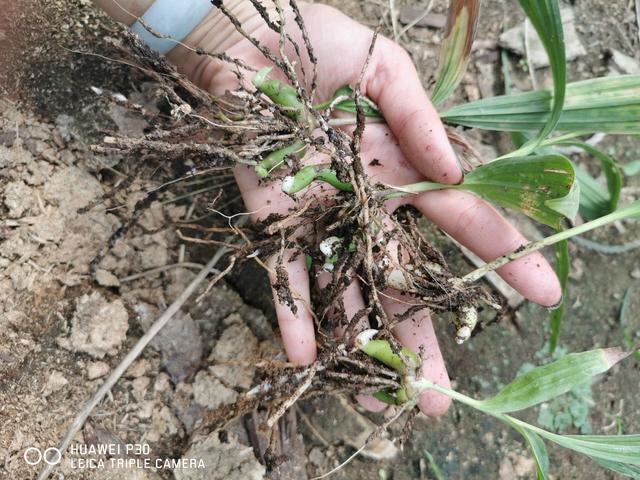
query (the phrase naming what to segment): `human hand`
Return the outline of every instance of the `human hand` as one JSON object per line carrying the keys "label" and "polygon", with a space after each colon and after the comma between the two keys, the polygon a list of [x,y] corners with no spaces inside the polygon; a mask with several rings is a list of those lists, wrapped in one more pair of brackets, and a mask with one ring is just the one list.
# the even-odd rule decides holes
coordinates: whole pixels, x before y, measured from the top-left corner
{"label": "human hand", "polygon": [[[362,140],[361,155],[367,174],[382,183],[399,186],[427,179],[443,183],[456,183],[462,180],[462,174],[443,127],[421,84],[410,57],[400,46],[383,37],[379,37],[361,86],[362,93],[378,104],[387,124],[367,124]],[[455,190],[424,192],[407,200],[443,230],[487,261],[513,250],[527,240],[491,206],[473,195]],[[372,40],[372,32],[331,7],[300,3],[300,8],[317,58],[318,82],[317,101],[325,101],[340,86],[357,84]],[[286,352],[292,362],[302,364],[314,362],[316,355],[314,324],[310,310],[309,276],[302,255],[285,264],[290,281],[295,287],[297,314],[276,299],[276,311]],[[561,297],[561,289],[552,268],[538,252],[504,266],[496,271],[512,286],[530,300],[546,306],[556,305]],[[185,44],[216,52],[224,52],[257,68],[271,64],[254,46],[235,31],[227,19],[214,11],[184,40]],[[416,352],[422,352],[424,378],[449,388],[449,379],[429,315],[422,312],[398,325],[393,332],[401,343]],[[234,172],[246,206],[254,219],[263,219],[271,213],[285,213],[296,203],[274,183],[259,182],[254,169],[239,165]],[[237,79],[225,64],[177,46],[167,56],[199,86],[217,94],[237,86]],[[232,0],[227,8],[242,21],[243,28],[271,50],[277,53],[279,36],[265,25],[247,0]],[[432,390],[422,393],[419,406],[425,414],[434,416],[444,414],[450,402],[449,398]],[[365,305],[356,279],[344,293],[345,314],[350,318]],[[397,292],[388,291],[380,298],[386,313],[391,317],[403,312],[407,303]],[[384,406],[371,397],[361,397],[360,401],[368,408],[376,410]],[[292,38],[302,44],[298,29],[291,19],[288,30]],[[390,213],[402,203],[397,199],[386,204]],[[130,9],[139,15],[145,10],[138,2]],[[305,57],[302,62],[307,72],[312,68]],[[327,278],[320,278],[321,285]]]}

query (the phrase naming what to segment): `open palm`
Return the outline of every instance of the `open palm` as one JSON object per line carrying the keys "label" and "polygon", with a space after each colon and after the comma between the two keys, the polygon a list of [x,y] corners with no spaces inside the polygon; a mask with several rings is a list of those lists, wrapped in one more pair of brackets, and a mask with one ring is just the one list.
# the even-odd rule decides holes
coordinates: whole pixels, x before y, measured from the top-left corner
{"label": "open palm", "polygon": [[[375,102],[383,113],[386,124],[368,124],[363,137],[361,153],[367,173],[378,181],[393,185],[402,185],[427,179],[443,183],[456,183],[462,181],[462,174],[439,118],[422,87],[412,61],[402,48],[388,39],[380,37],[362,82],[362,92]],[[474,196],[460,191],[431,191],[413,197],[408,201],[446,232],[487,262],[524,244],[527,240],[491,206]],[[300,4],[301,9],[318,62],[318,101],[326,100],[340,86],[357,83],[372,39],[372,31],[348,18],[333,8],[321,5]],[[276,300],[276,310],[286,352],[292,363],[307,364],[315,360],[316,354],[313,319],[309,310],[309,276],[302,256],[297,256],[295,260],[285,263],[291,284],[295,286],[297,313]],[[538,252],[499,268],[498,273],[528,299],[549,307],[559,302],[561,290],[553,270]],[[401,343],[416,352],[423,352],[423,376],[445,387],[449,387],[449,379],[429,315],[420,313],[398,325],[393,331]],[[188,44],[226,53],[257,68],[271,64],[254,46],[236,32],[227,20],[218,16],[215,21],[204,21],[184,42]],[[279,184],[259,182],[252,168],[241,165],[234,171],[246,206],[256,220],[273,213],[286,213],[296,201],[282,193]],[[238,80],[225,65],[177,46],[168,57],[202,87],[218,94],[233,88]],[[278,35],[271,31],[253,11],[243,19],[243,27],[273,51],[278,52]],[[442,415],[449,405],[449,398],[432,391],[425,391],[420,402],[421,411],[429,415]],[[344,304],[347,316],[351,317],[365,305],[356,279],[345,292]],[[380,298],[389,317],[404,312],[409,299],[402,299],[398,292],[388,291]],[[293,39],[301,39],[297,26],[290,20],[288,30]],[[360,399],[370,409],[382,407],[372,397]],[[400,202],[388,203],[389,213],[396,209]],[[302,61],[308,72],[311,68],[306,59]],[[313,188],[307,195],[319,194]],[[221,30],[229,33],[221,37]]]}

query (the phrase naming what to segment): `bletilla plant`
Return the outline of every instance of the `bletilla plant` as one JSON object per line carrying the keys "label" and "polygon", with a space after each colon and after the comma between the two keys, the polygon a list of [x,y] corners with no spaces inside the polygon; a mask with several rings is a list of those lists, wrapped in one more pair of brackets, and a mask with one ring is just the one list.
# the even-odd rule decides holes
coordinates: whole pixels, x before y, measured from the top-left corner
{"label": "bletilla plant", "polygon": [[[618,202],[623,181],[622,170],[612,158],[580,139],[586,135],[598,132],[610,134],[640,134],[640,75],[630,75],[591,79],[568,84],[562,24],[557,0],[519,0],[520,5],[535,29],[548,55],[553,81],[553,89],[501,95],[443,109],[439,114],[446,124],[513,133],[514,151],[469,170],[460,185],[446,185],[430,182],[380,189],[375,192],[381,200],[439,189],[458,189],[467,191],[497,205],[520,212],[556,230],[555,234],[504,256],[452,282],[471,284],[490,271],[534,251],[550,245],[556,245],[556,270],[565,293],[569,269],[568,238],[622,219],[640,216],[640,200],[618,209]],[[375,330],[367,330],[357,337],[356,344],[360,350],[396,371],[401,379],[401,387],[392,391],[380,390],[375,395],[379,400],[409,408],[414,406],[421,391],[432,389],[496,418],[516,429],[526,440],[536,461],[538,479],[548,479],[549,462],[544,441],[549,441],[591,457],[604,467],[631,478],[640,478],[640,435],[559,435],[526,423],[508,414],[534,406],[563,394],[605,372],[632,353],[613,348],[571,354],[520,376],[489,400],[476,400],[423,379],[419,374],[419,360],[415,353],[392,345]],[[480,12],[480,2],[475,0],[452,0],[432,96],[433,105],[440,105],[456,89],[467,67]],[[324,182],[344,192],[354,192],[352,183],[340,180],[335,170],[327,165],[304,167],[283,178],[281,185],[285,193],[293,196],[315,182]],[[254,85],[294,119],[301,119],[306,111],[294,88],[268,78],[269,69],[263,69],[253,79]],[[346,112],[358,113],[374,121],[383,120],[375,105],[362,96],[356,100],[351,87],[343,87],[327,102],[313,106],[319,110],[329,107]],[[302,157],[306,150],[304,142],[297,141],[264,157],[255,168],[263,179]],[[554,148],[559,146],[577,146],[597,160],[607,180],[607,189]],[[469,338],[477,322],[475,307],[461,306],[454,319],[457,340],[460,344]],[[339,237],[325,239],[325,269],[330,270],[339,261],[339,250],[328,246],[341,243]],[[551,314],[550,353],[557,345],[563,311],[561,306]],[[402,275],[390,280],[386,283],[406,292],[407,284]],[[587,222],[572,228],[566,228],[579,212]]]}

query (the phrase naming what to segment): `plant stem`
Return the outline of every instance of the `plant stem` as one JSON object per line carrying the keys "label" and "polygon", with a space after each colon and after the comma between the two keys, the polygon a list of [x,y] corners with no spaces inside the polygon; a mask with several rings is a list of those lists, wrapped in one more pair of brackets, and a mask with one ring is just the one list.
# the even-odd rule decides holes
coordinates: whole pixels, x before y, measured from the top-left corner
{"label": "plant stem", "polygon": [[421,393],[426,390],[433,390],[443,394],[459,402],[480,410],[480,406],[481,402],[456,391],[436,384],[424,378],[420,378],[411,383],[412,389],[414,389]]}
{"label": "plant stem", "polygon": [[449,189],[454,189],[459,188],[459,185],[449,185],[426,181],[405,185],[397,187],[391,187],[390,189],[379,192],[385,201],[390,199],[399,198],[408,195],[421,193],[434,190]]}
{"label": "plant stem", "polygon": [[[357,123],[356,117],[350,117],[348,118],[333,118],[328,121],[329,125],[334,126],[343,126],[356,125]],[[368,117],[365,121],[366,124],[377,123],[385,123],[385,119],[378,117]]]}
{"label": "plant stem", "polygon": [[469,273],[462,278],[463,282],[470,283],[476,281],[489,272],[501,267],[510,262],[546,247],[567,239],[606,225],[615,221],[626,218],[640,215],[640,199],[627,206],[597,219],[573,228],[559,232],[542,240],[525,245],[510,253],[500,257]]}

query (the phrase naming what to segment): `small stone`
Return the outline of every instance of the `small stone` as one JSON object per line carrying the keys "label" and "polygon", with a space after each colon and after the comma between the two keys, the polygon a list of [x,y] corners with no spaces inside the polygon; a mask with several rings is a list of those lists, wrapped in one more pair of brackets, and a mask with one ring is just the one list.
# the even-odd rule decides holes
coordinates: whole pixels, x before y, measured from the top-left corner
{"label": "small stone", "polygon": [[15,131],[3,131],[1,132],[0,133],[0,145],[2,145],[8,147],[12,147],[17,137],[17,135]]}
{"label": "small stone", "polygon": [[141,359],[133,364],[126,372],[126,375],[129,377],[136,378],[141,377],[147,373],[151,367],[149,361],[145,359]]}
{"label": "small stone", "polygon": [[232,314],[223,321],[229,326],[223,332],[211,353],[210,360],[217,361],[221,363],[230,362],[238,362],[234,365],[213,365],[209,370],[227,385],[238,386],[247,389],[251,386],[254,375],[255,369],[251,367],[251,361],[256,358],[258,351],[258,341],[238,314]]}
{"label": "small stone", "polygon": [[640,279],[640,268],[635,268],[630,274],[630,276],[634,279]]}
{"label": "small stone", "polygon": [[57,210],[35,217],[34,223],[30,228],[30,232],[41,241],[57,243],[62,239],[65,234],[65,218],[59,210]]}
{"label": "small stone", "polygon": [[323,468],[327,460],[323,450],[317,447],[315,447],[310,450],[308,457],[308,460],[318,468]]}
{"label": "small stone", "polygon": [[430,27],[438,29],[444,28],[447,19],[446,15],[435,13],[431,13],[424,15],[425,9],[414,6],[408,5],[400,8],[399,13],[399,19],[401,23],[405,25],[412,24],[417,20],[419,20],[413,25],[420,27]]}
{"label": "small stone", "polygon": [[10,218],[20,218],[30,210],[34,203],[34,197],[33,190],[21,181],[9,182],[4,189],[4,205],[9,209],[8,216]]}
{"label": "small stone", "polygon": [[43,392],[43,396],[46,397],[53,393],[58,391],[68,384],[68,380],[64,377],[62,373],[57,371],[53,371],[50,375],[44,388]]}
{"label": "small stone", "polygon": [[169,254],[167,248],[157,243],[144,247],[140,254],[141,269],[149,269],[163,266],[169,264]]}
{"label": "small stone", "polygon": [[168,391],[171,387],[170,381],[170,377],[165,373],[161,371],[156,378],[154,385],[154,391],[159,392],[164,392]]}
{"label": "small stone", "polygon": [[145,376],[134,379],[132,382],[133,394],[136,399],[140,400],[144,399],[145,394],[148,387],[150,383],[149,377],[143,377]]}
{"label": "small stone", "polygon": [[76,210],[85,207],[93,200],[99,197],[103,194],[103,189],[99,181],[86,171],[76,167],[65,167],[55,172],[47,181],[44,186],[43,195],[44,199],[56,205],[63,206],[68,209]]}
{"label": "small stone", "polygon": [[619,51],[611,48],[612,58],[613,62],[621,73],[632,74],[640,74],[640,62],[634,58],[630,57]]}
{"label": "small stone", "polygon": [[222,405],[234,403],[238,397],[237,392],[224,386],[219,380],[209,373],[201,370],[196,376],[193,385],[193,392],[194,400],[201,406],[214,410]]}
{"label": "small stone", "polygon": [[[585,50],[576,31],[575,24],[574,12],[572,8],[562,8],[560,11],[563,25],[566,56],[566,60],[570,61],[586,54]],[[536,68],[549,66],[549,61],[545,50],[533,26],[529,22],[526,29],[527,35],[527,41],[529,48],[529,59],[531,63],[531,67]],[[521,23],[500,35],[500,43],[503,47],[515,52],[522,57],[526,56],[525,39],[524,35],[525,31],[525,24]]]}
{"label": "small stone", "polygon": [[90,362],[87,366],[87,377],[90,381],[104,376],[108,374],[110,370],[109,365],[104,362],[98,361],[96,362]]}
{"label": "small stone", "polygon": [[98,269],[95,274],[95,278],[99,285],[107,287],[119,287],[120,285],[119,279],[112,273],[103,269]]}
{"label": "small stone", "polygon": [[194,372],[201,361],[203,348],[200,334],[197,326],[189,314],[185,314],[179,313],[156,337],[151,344],[162,353],[162,363],[175,383],[179,382]]}
{"label": "small stone", "polygon": [[153,410],[156,404],[156,400],[146,400],[148,401],[143,401],[140,405],[139,409],[135,412],[136,416],[141,419],[146,419],[152,417]]}
{"label": "small stone", "polygon": [[107,354],[112,355],[116,353],[117,349],[125,340],[128,327],[128,313],[120,299],[109,302],[98,291],[90,295],[84,295],[76,301],[76,309],[72,320],[71,335],[67,338],[61,338],[57,341],[62,347],[72,350],[87,353],[96,358],[102,358]]}

